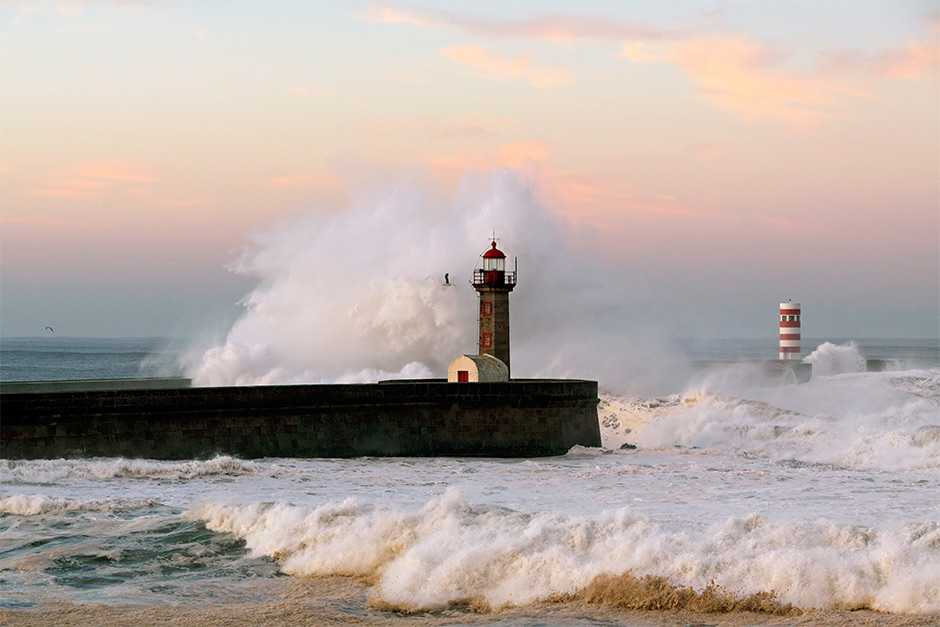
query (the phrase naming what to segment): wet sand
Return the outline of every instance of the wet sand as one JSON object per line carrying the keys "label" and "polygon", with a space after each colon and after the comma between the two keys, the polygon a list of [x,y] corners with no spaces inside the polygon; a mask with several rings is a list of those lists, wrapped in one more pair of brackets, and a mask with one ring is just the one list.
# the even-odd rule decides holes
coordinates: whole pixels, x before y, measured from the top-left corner
{"label": "wet sand", "polygon": [[865,610],[856,611],[812,610],[788,617],[750,612],[697,612],[685,610],[628,610],[577,600],[560,603],[541,603],[524,607],[478,612],[465,607],[411,614],[381,610],[368,603],[369,586],[352,579],[335,577],[302,579],[290,578],[268,580],[261,585],[273,588],[264,592],[274,597],[263,601],[220,604],[218,598],[212,602],[190,600],[174,605],[88,605],[49,599],[26,609],[0,609],[0,624],[11,627],[104,625],[114,627],[149,625],[182,627],[211,625],[226,626],[259,625],[282,627],[301,625],[320,626],[344,625],[419,626],[494,625],[506,627],[569,625],[579,626],[604,625],[622,625],[626,627],[856,627],[923,627],[940,625],[940,615],[918,616],[883,614]]}

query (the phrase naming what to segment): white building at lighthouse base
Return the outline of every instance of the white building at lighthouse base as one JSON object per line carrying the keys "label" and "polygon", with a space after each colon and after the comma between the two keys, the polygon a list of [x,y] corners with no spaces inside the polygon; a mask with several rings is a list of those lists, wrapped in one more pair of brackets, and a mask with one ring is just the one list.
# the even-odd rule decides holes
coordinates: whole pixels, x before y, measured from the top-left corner
{"label": "white building at lighthouse base", "polygon": [[451,362],[448,368],[447,382],[503,382],[509,380],[509,369],[503,361],[491,355],[485,354],[481,355],[462,355]]}

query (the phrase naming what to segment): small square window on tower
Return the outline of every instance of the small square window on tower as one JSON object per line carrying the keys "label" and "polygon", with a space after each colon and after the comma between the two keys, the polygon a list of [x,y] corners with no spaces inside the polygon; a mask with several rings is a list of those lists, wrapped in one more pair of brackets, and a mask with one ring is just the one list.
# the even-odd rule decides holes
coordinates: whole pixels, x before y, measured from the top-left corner
{"label": "small square window on tower", "polygon": [[483,333],[481,340],[481,348],[491,348],[492,346],[491,333]]}
{"label": "small square window on tower", "polygon": [[492,302],[486,301],[481,301],[481,316],[492,316]]}

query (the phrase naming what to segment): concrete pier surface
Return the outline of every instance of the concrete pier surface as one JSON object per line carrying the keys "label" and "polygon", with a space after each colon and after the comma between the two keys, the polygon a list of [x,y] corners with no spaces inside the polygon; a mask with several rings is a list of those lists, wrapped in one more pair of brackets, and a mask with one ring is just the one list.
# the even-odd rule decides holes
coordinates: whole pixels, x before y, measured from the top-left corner
{"label": "concrete pier surface", "polygon": [[526,457],[565,454],[573,445],[600,446],[597,382],[580,380],[517,380],[488,383],[449,383],[439,380],[402,381],[367,384],[189,387],[186,380],[161,380],[150,387],[139,379],[136,385],[117,385],[104,382],[67,389],[22,389],[23,384],[0,384],[0,457],[7,459],[39,458],[122,457],[158,459],[193,459],[225,454],[244,458],[285,457],[447,456]]}

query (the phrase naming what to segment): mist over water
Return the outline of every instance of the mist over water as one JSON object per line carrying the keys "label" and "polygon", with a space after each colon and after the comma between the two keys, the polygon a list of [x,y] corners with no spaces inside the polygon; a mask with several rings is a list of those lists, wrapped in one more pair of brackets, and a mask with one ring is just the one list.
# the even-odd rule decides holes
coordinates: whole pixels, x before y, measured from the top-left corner
{"label": "mist over water", "polygon": [[[519,284],[511,296],[513,377],[574,377],[598,379],[605,385],[662,382],[666,371],[675,372],[675,357],[669,357],[659,331],[638,322],[643,300],[636,297],[628,271],[612,267],[593,251],[577,249],[571,228],[537,201],[533,188],[511,170],[465,177],[451,200],[442,201],[417,179],[402,181],[381,193],[355,198],[350,207],[340,212],[312,211],[285,221],[258,235],[233,270],[258,278],[258,287],[244,300],[245,312],[229,331],[223,343],[191,357],[187,370],[196,385],[341,382],[367,382],[384,378],[445,377],[447,364],[459,354],[476,354],[477,295],[468,283],[480,256],[487,248],[494,232],[510,266],[518,259]],[[453,286],[443,286],[445,273]]]}

